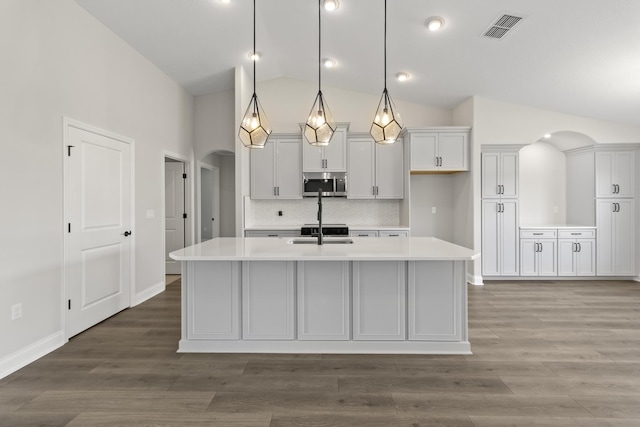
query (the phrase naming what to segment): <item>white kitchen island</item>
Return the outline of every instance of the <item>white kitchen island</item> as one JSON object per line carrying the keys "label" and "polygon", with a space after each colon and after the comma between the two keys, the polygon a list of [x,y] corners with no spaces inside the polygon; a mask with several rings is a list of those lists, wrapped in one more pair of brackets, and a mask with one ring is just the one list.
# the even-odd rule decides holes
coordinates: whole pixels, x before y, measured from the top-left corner
{"label": "white kitchen island", "polygon": [[182,334],[178,352],[356,353],[470,354],[467,319],[466,262],[479,256],[471,250],[439,239],[425,237],[402,238],[351,238],[353,244],[331,244],[332,238],[325,238],[325,244],[293,244],[293,238],[218,238],[171,253],[171,258],[182,262]]}

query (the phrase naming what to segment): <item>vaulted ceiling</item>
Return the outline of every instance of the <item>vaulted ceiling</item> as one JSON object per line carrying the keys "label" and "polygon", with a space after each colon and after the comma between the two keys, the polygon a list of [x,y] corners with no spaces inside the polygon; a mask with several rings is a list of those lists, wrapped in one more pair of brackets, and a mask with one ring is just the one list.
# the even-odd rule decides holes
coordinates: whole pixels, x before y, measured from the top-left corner
{"label": "vaulted ceiling", "polygon": [[[394,98],[444,108],[452,108],[473,95],[522,104],[583,116],[640,125],[640,0],[388,0],[388,88]],[[192,94],[199,95],[233,88],[233,69],[241,64],[251,71],[248,55],[252,48],[252,0],[232,0],[227,5],[218,0],[75,0],[83,7]],[[336,67],[322,70],[322,84],[379,95],[383,86],[383,0],[340,0],[340,7],[334,12],[322,11],[322,57],[334,58]],[[262,53],[257,70],[257,81],[283,77],[317,82],[318,72],[318,0],[257,0],[257,51]],[[481,36],[504,12],[524,18],[501,40]],[[437,32],[429,32],[423,24],[431,15],[445,18],[445,27]],[[395,79],[396,72],[408,72],[412,78],[402,84]]]}

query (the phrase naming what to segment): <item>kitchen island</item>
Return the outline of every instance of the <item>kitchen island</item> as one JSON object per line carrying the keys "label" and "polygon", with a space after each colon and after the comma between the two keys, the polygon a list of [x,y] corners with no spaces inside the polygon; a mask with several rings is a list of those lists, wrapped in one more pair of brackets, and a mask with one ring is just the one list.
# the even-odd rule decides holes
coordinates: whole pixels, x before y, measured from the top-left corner
{"label": "kitchen island", "polygon": [[394,238],[350,238],[351,243],[334,243],[335,239],[324,237],[324,245],[317,245],[314,238],[218,238],[170,253],[171,258],[182,262],[182,334],[178,352],[356,353],[471,354],[467,324],[466,262],[480,255],[469,249],[434,238],[422,237]]}

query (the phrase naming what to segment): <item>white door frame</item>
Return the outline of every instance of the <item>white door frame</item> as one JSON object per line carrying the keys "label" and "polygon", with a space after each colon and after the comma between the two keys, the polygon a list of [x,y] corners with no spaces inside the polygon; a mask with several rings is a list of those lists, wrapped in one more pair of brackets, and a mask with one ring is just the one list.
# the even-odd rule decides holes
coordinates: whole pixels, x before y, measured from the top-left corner
{"label": "white door frame", "polygon": [[197,218],[197,223],[196,227],[198,231],[196,234],[198,243],[202,242],[202,219],[201,215],[202,203],[201,190],[202,192],[201,169],[207,169],[212,171],[214,175],[214,187],[213,191],[214,215],[215,220],[218,230],[218,236],[214,236],[217,233],[213,233],[214,237],[219,237],[220,215],[220,172],[219,168],[210,164],[200,161],[197,162],[198,168],[198,176],[196,181],[197,185],[196,192],[197,207],[196,208],[198,213]]}
{"label": "white door frame", "polygon": [[[62,268],[62,288],[60,305],[61,309],[61,324],[64,331],[64,338],[67,343],[69,339],[67,302],[68,298],[67,273],[68,265],[68,233],[64,232],[66,226],[69,209],[69,195],[66,191],[66,183],[69,179],[68,172],[69,174],[67,161],[69,146],[69,128],[75,128],[107,137],[130,145],[130,165],[129,169],[130,177],[130,227],[135,232],[135,140],[67,117],[63,116],[62,161],[63,167],[63,212],[61,228],[63,236]],[[130,238],[130,249],[129,290],[128,307],[131,307],[135,296],[135,257],[136,237],[137,233],[133,232]]]}
{"label": "white door frame", "polygon": [[167,158],[184,163],[184,168],[186,172],[187,176],[185,184],[185,208],[187,216],[185,224],[185,242],[186,246],[192,245],[195,240],[193,223],[194,199],[192,180],[194,175],[193,164],[190,158],[167,150],[162,150],[162,155],[160,164],[161,170],[160,190],[161,196],[162,239],[162,262],[164,275],[166,275],[166,267],[165,263],[166,251],[166,227],[164,221],[166,213],[165,202],[165,159]]}

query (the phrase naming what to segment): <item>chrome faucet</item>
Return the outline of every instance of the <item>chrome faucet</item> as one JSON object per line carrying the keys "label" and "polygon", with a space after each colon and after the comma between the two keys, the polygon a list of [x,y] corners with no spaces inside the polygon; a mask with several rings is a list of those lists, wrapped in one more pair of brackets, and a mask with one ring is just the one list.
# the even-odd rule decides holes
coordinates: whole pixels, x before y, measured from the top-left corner
{"label": "chrome faucet", "polygon": [[318,211],[317,215],[318,223],[318,239],[317,244],[319,245],[323,245],[323,240],[322,219],[322,189],[318,189]]}

